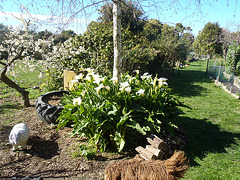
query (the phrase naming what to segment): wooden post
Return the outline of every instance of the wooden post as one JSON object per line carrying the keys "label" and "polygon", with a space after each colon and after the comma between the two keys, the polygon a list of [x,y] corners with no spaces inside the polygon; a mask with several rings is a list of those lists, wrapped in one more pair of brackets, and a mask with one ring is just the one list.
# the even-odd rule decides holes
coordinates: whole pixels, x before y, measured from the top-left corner
{"label": "wooden post", "polygon": [[139,146],[136,148],[135,149],[140,155],[140,156],[146,160],[154,160],[158,159],[158,157],[150,151],[145,148],[144,148],[140,146]]}
{"label": "wooden post", "polygon": [[168,150],[168,146],[167,145],[163,140],[156,136],[156,135],[153,134],[151,135],[148,137],[147,136],[147,141],[154,147],[163,151],[164,152]]}
{"label": "wooden post", "polygon": [[76,73],[73,71],[68,70],[64,70],[64,90],[68,90],[69,86],[69,82],[75,79]]}

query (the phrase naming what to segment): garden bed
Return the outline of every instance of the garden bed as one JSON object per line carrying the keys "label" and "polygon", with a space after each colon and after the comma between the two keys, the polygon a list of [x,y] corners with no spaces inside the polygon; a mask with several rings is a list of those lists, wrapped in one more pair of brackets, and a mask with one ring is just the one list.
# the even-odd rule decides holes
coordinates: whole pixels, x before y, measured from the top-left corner
{"label": "garden bed", "polygon": [[[87,160],[84,158],[78,156],[78,144],[81,139],[77,137],[72,138],[69,134],[73,129],[65,127],[66,128],[56,131],[56,126],[52,126],[40,121],[33,106],[28,108],[23,108],[16,102],[21,102],[21,99],[14,97],[0,99],[0,160],[1,158],[0,167],[0,179],[5,179],[9,180],[13,177],[22,178],[26,176],[35,177],[41,177],[49,179],[87,179],[91,180],[98,179],[103,179],[103,173],[106,166],[111,160],[124,157],[116,154],[105,154],[104,157],[98,155],[95,160]],[[30,131],[30,138],[28,142],[28,147],[27,151],[20,151],[12,152],[11,147],[8,143],[8,136],[11,130],[12,126],[19,122],[26,123]]]}

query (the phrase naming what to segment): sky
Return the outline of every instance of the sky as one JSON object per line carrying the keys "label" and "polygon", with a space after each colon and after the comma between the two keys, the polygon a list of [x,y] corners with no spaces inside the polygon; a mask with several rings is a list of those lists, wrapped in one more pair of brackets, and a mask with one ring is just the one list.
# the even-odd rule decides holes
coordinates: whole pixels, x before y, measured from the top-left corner
{"label": "sky", "polygon": [[[88,23],[98,18],[97,8],[100,8],[103,3],[96,3],[102,0],[69,0],[62,1],[50,0],[4,0],[0,2],[0,23],[7,25],[17,26],[19,23],[18,17],[28,18],[31,17],[31,21],[42,25],[43,26],[38,25],[38,30],[45,30],[56,31],[59,26],[59,23],[64,22],[68,22],[66,26],[62,27],[66,30],[70,29],[79,34],[84,32]],[[177,23],[181,23],[185,26],[190,26],[195,37],[204,27],[206,23],[211,22],[213,23],[218,22],[220,27],[229,29],[231,31],[237,31],[240,26],[240,1],[236,0],[161,0],[163,1],[157,0],[137,0],[146,14],[148,19],[157,19],[163,23],[166,23],[170,25],[174,25]],[[64,9],[56,2],[66,3],[62,5],[66,8]],[[81,12],[71,17],[70,14],[76,13],[77,11]],[[94,2],[95,6],[89,6]],[[45,23],[51,19],[51,23]],[[71,1],[71,4],[67,3]],[[62,18],[56,18],[60,16]],[[87,7],[89,8],[82,8]]]}

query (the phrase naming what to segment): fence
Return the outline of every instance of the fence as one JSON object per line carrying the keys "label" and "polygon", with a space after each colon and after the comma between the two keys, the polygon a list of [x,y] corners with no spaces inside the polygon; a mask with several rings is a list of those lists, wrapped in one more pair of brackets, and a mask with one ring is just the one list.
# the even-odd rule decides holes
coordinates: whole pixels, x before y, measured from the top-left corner
{"label": "fence", "polygon": [[230,92],[232,94],[237,98],[239,98],[240,94],[240,81],[239,77],[234,75],[235,74],[230,74],[226,73],[225,68],[222,64],[222,62],[218,60],[210,60],[208,66],[208,75],[210,78],[215,79],[215,82],[221,85],[222,85],[225,90]]}

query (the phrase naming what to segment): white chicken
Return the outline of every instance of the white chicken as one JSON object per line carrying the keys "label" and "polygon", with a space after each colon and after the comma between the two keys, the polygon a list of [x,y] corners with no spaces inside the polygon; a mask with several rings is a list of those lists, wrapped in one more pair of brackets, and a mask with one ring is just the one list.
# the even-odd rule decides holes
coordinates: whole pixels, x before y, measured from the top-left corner
{"label": "white chicken", "polygon": [[19,147],[17,146],[21,146],[23,149],[27,149],[27,143],[29,136],[29,131],[27,125],[23,123],[21,123],[14,125],[14,126],[11,131],[9,136],[9,140],[10,144],[14,145],[13,146],[12,150],[14,151]]}

